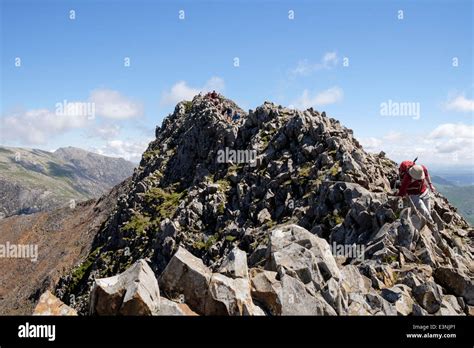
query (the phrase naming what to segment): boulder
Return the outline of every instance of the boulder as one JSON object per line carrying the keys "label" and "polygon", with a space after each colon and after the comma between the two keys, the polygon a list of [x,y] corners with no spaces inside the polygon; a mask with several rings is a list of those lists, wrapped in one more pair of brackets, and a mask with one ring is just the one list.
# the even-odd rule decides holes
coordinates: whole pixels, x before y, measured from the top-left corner
{"label": "boulder", "polygon": [[442,300],[440,310],[435,314],[443,316],[456,315],[464,315],[464,313],[456,297],[452,295],[445,295]]}
{"label": "boulder", "polygon": [[232,278],[248,278],[249,276],[247,262],[247,256],[245,252],[236,247],[227,255],[227,256],[224,260],[221,266],[218,271],[219,273],[223,274]]}
{"label": "boulder", "polygon": [[430,314],[421,306],[417,303],[415,302],[413,306],[413,310],[412,314],[415,316],[426,316]]}
{"label": "boulder", "polygon": [[341,285],[345,290],[346,293],[356,292],[364,294],[368,292],[371,286],[371,280],[367,277],[361,274],[356,266],[352,265],[347,265],[341,269]]}
{"label": "boulder", "polygon": [[300,280],[305,284],[308,284],[314,282],[317,288],[323,285],[324,280],[317,265],[317,261],[312,253],[304,247],[298,244],[293,243],[283,247],[277,251],[273,252],[271,255],[270,261],[266,267],[267,270],[279,272],[278,273],[280,277],[285,274]]}
{"label": "boulder", "polygon": [[396,307],[374,291],[372,291],[365,296],[366,300],[369,305],[373,310],[375,315],[396,315],[400,313],[400,310],[396,308]]}
{"label": "boulder", "polygon": [[194,316],[199,315],[193,311],[184,303],[172,301],[162,297],[160,302],[160,306],[159,310],[152,314],[154,315],[159,316]]}
{"label": "boulder", "polygon": [[457,296],[463,297],[468,305],[474,305],[474,286],[472,278],[470,278],[453,268],[445,267],[440,267],[435,270],[433,275],[436,282]]}
{"label": "boulder", "polygon": [[348,299],[346,291],[344,287],[341,287],[340,283],[333,278],[332,278],[327,281],[321,292],[321,293],[324,298],[336,311],[340,315],[346,314],[348,305]]}
{"label": "boulder", "polygon": [[177,251],[173,256],[159,278],[159,283],[163,293],[169,296],[177,298],[184,296],[184,302],[190,306],[194,310],[201,314],[206,312],[205,304],[208,296],[209,283],[211,279],[212,273],[204,264],[201,259],[197,258],[185,249],[180,246]]}
{"label": "boulder", "polygon": [[397,284],[390,288],[386,288],[382,289],[381,294],[384,299],[393,304],[394,304],[397,314],[407,316],[405,315],[410,315],[413,311],[413,306],[414,302],[411,296],[410,289],[407,285],[401,284]]}
{"label": "boulder", "polygon": [[322,295],[318,293],[313,296],[308,292],[304,284],[299,280],[284,274],[281,280],[281,284],[282,288],[281,293],[281,304],[282,308],[281,315],[337,315],[336,311],[326,302]]}
{"label": "boulder", "polygon": [[347,311],[348,315],[371,315],[372,313],[372,309],[365,296],[359,293],[350,293],[348,296],[348,301],[349,303]]}
{"label": "boulder", "polygon": [[277,275],[277,272],[268,271],[256,269],[251,269],[250,273],[251,285],[251,292],[252,298],[260,303],[273,315],[281,315],[282,311],[281,298],[281,283],[276,279]]}
{"label": "boulder", "polygon": [[77,316],[77,312],[72,308],[66,305],[49,291],[45,291],[41,296],[34,310],[33,315],[44,316],[48,315],[57,316]]}
{"label": "boulder", "polygon": [[90,314],[95,315],[151,315],[159,309],[160,303],[160,294],[157,280],[152,270],[148,265],[145,260],[139,260],[132,266],[121,274],[108,278],[96,279],[91,290],[90,303]]}
{"label": "boulder", "polygon": [[340,279],[340,272],[336,262],[331,252],[331,249],[327,241],[312,234],[305,229],[297,225],[291,224],[276,227],[271,232],[269,246],[267,250],[267,257],[269,260],[266,267],[267,269],[275,271],[280,267],[284,268],[293,272],[292,276],[296,273],[301,280],[306,283],[311,279],[314,281],[317,288],[321,286],[319,283],[332,277]]}
{"label": "boulder", "polygon": [[206,304],[205,311],[205,315],[261,315],[262,313],[260,309],[255,306],[252,300],[249,281],[248,279],[238,278],[233,279],[222,274],[217,273],[212,275],[209,286],[209,297]]}
{"label": "boulder", "polygon": [[271,213],[270,215],[269,211],[265,208],[258,213],[257,218],[258,222],[261,224],[263,224],[267,222],[272,220]]}
{"label": "boulder", "polygon": [[267,246],[262,244],[257,247],[250,255],[248,259],[248,266],[251,267],[256,266],[262,264],[262,266],[265,262],[265,259],[267,251]]}
{"label": "boulder", "polygon": [[420,306],[424,308],[429,314],[433,314],[439,310],[441,305],[442,299],[442,292],[437,284],[433,282],[428,282],[415,287],[414,287],[412,291],[414,297]]}

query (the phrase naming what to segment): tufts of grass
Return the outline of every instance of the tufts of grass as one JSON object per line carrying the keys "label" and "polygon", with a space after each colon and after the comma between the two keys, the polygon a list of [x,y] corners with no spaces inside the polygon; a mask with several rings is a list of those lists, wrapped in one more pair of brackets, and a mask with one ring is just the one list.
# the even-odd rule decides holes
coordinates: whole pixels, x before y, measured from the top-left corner
{"label": "tufts of grass", "polygon": [[337,162],[335,162],[333,166],[329,169],[330,174],[334,177],[337,176],[337,175],[339,171],[339,163]]}
{"label": "tufts of grass", "polygon": [[209,250],[218,240],[218,236],[217,234],[213,234],[215,235],[211,235],[206,241],[202,240],[194,242],[193,247],[199,250]]}
{"label": "tufts of grass", "polygon": [[299,171],[299,175],[300,177],[307,178],[310,174],[312,167],[310,163],[306,163],[305,165],[301,167]]}
{"label": "tufts of grass", "polygon": [[147,206],[152,207],[155,211],[162,219],[167,218],[172,218],[176,211],[180,202],[181,198],[185,195],[186,191],[180,192],[167,192],[160,188],[155,187],[146,192],[144,197],[146,202]]}
{"label": "tufts of grass", "polygon": [[71,283],[70,287],[74,292],[74,290],[79,284],[84,277],[89,271],[95,260],[99,254],[100,252],[100,247],[96,248],[92,253],[90,253],[87,259],[73,270],[71,274],[72,280],[71,278]]}
{"label": "tufts of grass", "polygon": [[192,101],[184,101],[183,103],[185,107],[185,112],[188,113],[192,110]]}
{"label": "tufts of grass", "polygon": [[121,232],[134,232],[137,234],[143,234],[147,228],[150,224],[150,217],[141,214],[137,214],[132,216],[130,220],[122,227],[120,228]]}
{"label": "tufts of grass", "polygon": [[157,149],[153,150],[147,151],[143,153],[143,158],[146,160],[148,160],[156,156],[159,156],[160,154],[160,149]]}
{"label": "tufts of grass", "polygon": [[218,184],[220,189],[225,193],[226,193],[230,190],[231,186],[230,182],[229,181],[224,179],[221,179],[217,181],[216,184]]}
{"label": "tufts of grass", "polygon": [[225,211],[225,204],[226,203],[222,202],[218,205],[217,210],[217,212],[221,215],[223,215]]}
{"label": "tufts of grass", "polygon": [[229,242],[233,242],[236,238],[237,237],[229,235],[225,237],[225,240]]}

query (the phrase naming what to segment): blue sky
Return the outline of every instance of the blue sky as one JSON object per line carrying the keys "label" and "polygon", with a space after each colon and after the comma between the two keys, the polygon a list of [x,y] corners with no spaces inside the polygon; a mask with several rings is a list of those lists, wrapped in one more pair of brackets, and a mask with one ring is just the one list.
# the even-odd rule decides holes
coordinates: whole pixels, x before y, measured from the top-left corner
{"label": "blue sky", "polygon": [[[1,0],[1,120],[0,144],[53,150],[62,146],[75,146],[114,156],[120,156],[136,161],[153,136],[154,129],[181,99],[187,99],[199,90],[216,89],[248,109],[260,105],[266,100],[297,108],[313,107],[334,117],[353,130],[368,151],[383,150],[396,161],[419,156],[424,163],[442,166],[472,166],[474,149],[473,104],[473,5],[471,0],[429,1],[164,1],[47,1]],[[95,103],[95,118],[78,115],[59,116],[55,105],[64,101]],[[393,108],[403,104],[414,108],[400,115]],[[382,104],[391,105],[389,115],[382,112]],[[130,66],[124,66],[125,57],[130,58]],[[233,66],[236,56],[241,64]],[[75,11],[75,19],[70,18],[71,10]],[[185,19],[178,18],[182,9]]]}

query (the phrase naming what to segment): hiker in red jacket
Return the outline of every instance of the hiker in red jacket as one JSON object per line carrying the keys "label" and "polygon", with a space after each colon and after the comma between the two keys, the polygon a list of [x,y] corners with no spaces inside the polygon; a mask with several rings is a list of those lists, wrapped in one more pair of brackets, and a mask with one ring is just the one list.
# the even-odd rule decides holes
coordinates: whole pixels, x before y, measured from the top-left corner
{"label": "hiker in red jacket", "polygon": [[430,191],[435,193],[435,189],[431,181],[431,179],[427,169],[424,165],[419,165],[414,162],[416,161],[406,161],[402,162],[399,168],[399,173],[401,181],[401,185],[399,189],[398,196],[404,196],[408,195],[418,210],[431,222],[433,221],[431,217],[431,206]]}

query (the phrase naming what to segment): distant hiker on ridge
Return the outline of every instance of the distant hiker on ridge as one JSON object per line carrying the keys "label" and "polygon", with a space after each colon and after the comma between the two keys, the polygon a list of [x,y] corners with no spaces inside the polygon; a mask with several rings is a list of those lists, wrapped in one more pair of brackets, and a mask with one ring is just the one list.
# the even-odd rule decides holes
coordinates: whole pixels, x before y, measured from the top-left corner
{"label": "distant hiker on ridge", "polygon": [[430,191],[435,193],[435,189],[431,181],[431,179],[427,169],[424,165],[419,165],[415,163],[416,159],[413,161],[404,161],[400,164],[399,171],[401,183],[398,194],[397,195],[402,197],[408,195],[418,210],[431,222],[433,222],[431,215],[431,206]]}
{"label": "distant hiker on ridge", "polygon": [[225,115],[227,119],[227,120],[230,124],[232,116],[233,112],[231,108],[229,107],[227,107],[225,111]]}
{"label": "distant hiker on ridge", "polygon": [[232,117],[232,121],[235,123],[239,121],[240,119],[240,114],[237,112],[236,111]]}

